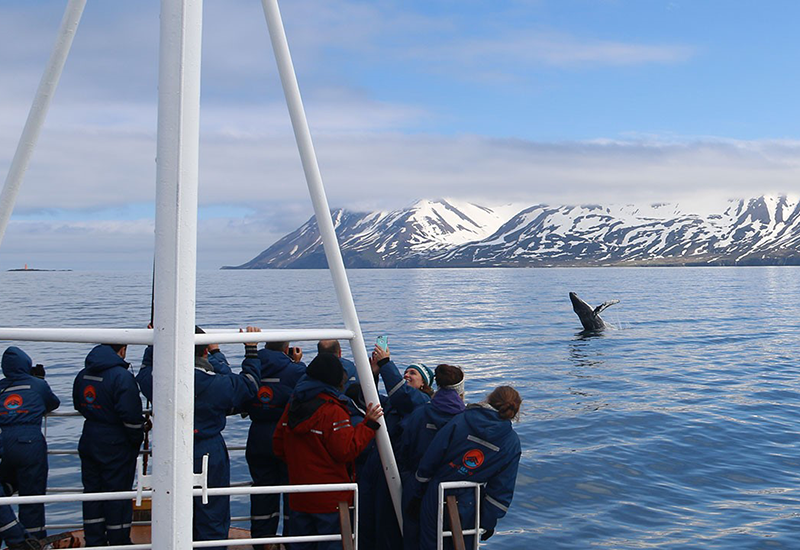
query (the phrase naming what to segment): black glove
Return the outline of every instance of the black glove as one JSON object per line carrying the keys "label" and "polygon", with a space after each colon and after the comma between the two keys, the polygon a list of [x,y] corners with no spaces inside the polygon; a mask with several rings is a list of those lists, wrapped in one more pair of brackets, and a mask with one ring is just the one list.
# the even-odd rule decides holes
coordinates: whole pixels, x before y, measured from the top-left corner
{"label": "black glove", "polygon": [[43,365],[41,364],[37,364],[31,368],[31,375],[32,375],[38,378],[43,379],[45,378],[45,370]]}
{"label": "black glove", "polygon": [[421,499],[418,497],[412,497],[409,502],[406,508],[406,512],[408,516],[414,519],[418,520],[420,515],[421,503]]}
{"label": "black glove", "polygon": [[494,534],[494,529],[487,529],[481,534],[480,539],[481,541],[485,541],[492,537]]}

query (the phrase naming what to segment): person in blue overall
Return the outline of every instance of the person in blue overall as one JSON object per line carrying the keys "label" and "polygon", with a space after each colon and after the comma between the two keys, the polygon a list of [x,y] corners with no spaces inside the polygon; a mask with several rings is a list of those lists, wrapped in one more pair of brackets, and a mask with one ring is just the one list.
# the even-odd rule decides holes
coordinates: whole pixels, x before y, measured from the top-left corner
{"label": "person in blue overall", "polygon": [[[46,494],[48,473],[47,445],[41,430],[43,416],[60,406],[60,401],[44,379],[44,368],[39,364],[34,371],[32,359],[22,350],[13,346],[6,349],[2,357],[2,369],[4,377],[0,382],[0,428],[3,432],[4,446],[4,457],[0,466],[0,482],[18,491],[21,496]],[[38,538],[46,538],[45,523],[45,510],[43,504],[24,504],[19,506],[19,520],[30,534]]]}
{"label": "person in blue overall", "polygon": [[[245,344],[245,356],[240,374],[226,374],[223,367],[217,372],[208,358],[208,345],[195,345],[194,416],[194,473],[201,473],[204,454],[209,456],[207,476],[208,487],[228,487],[230,483],[230,458],[221,432],[225,428],[227,415],[232,413],[255,396],[258,388],[259,366],[256,344]],[[194,497],[193,539],[197,541],[227,539],[230,527],[230,496],[208,497],[208,504],[202,504],[201,497]],[[152,350],[146,350],[139,373],[136,378],[142,393],[148,400],[153,401],[153,373]],[[218,367],[228,364],[224,357],[216,357],[215,363]],[[247,327],[247,332],[261,332],[257,327]],[[195,333],[204,333],[198,326]],[[213,355],[222,355],[219,351]]]}
{"label": "person in blue overall", "polygon": [[[433,372],[422,363],[409,365],[402,374],[391,358],[388,346],[385,350],[376,344],[370,360],[373,374],[382,378],[389,397],[384,407],[386,426],[396,455],[402,433],[401,421],[413,411],[429,402],[432,394]],[[359,518],[360,542],[364,547],[379,550],[399,550],[403,547],[402,537],[377,448],[371,452],[362,470],[362,477],[359,481],[359,500],[363,516]]]}
{"label": "person in blue overall", "polygon": [[[74,407],[85,419],[78,448],[81,461],[81,476],[85,492],[131,491],[134,479],[137,456],[143,439],[144,418],[137,384],[125,359],[127,349],[126,345],[102,345],[95,346],[86,357],[85,366],[75,377],[72,394]],[[132,500],[119,500],[83,502],[84,533],[87,546],[98,546],[131,544],[130,533],[132,517]]]}
{"label": "person in blue overall", "polygon": [[[436,367],[434,376],[438,389],[429,403],[418,408],[404,419],[402,436],[398,452],[398,465],[403,483],[403,510],[407,508],[413,495],[411,489],[412,481],[421,460],[438,431],[456,416],[464,412],[464,374],[459,367],[446,364],[441,364]],[[418,518],[404,513],[403,532],[403,547],[407,550],[416,550],[419,546],[419,527]]]}
{"label": "person in blue overall", "polygon": [[[480,540],[486,540],[493,535],[497,521],[506,514],[512,500],[521,452],[520,441],[511,424],[511,420],[517,417],[522,400],[518,392],[510,386],[500,386],[490,393],[485,402],[467,406],[464,413],[455,417],[437,433],[421,460],[411,487],[412,498],[405,513],[410,516],[419,516],[420,550],[432,550],[437,547],[438,487],[442,481],[468,481],[486,484],[481,491],[480,527],[485,530]],[[473,487],[446,491],[457,496],[462,527],[469,530],[474,524],[475,501]],[[474,540],[471,536],[465,536],[466,547],[472,547]],[[448,538],[446,547],[452,547]]]}
{"label": "person in blue overall", "polygon": [[343,357],[340,342],[335,339],[329,339],[327,340],[320,340],[317,345],[317,350],[318,354],[328,353],[337,356],[345,370],[347,379],[344,386],[344,392],[346,392],[351,385],[359,382],[356,366],[352,361]]}
{"label": "person in blue overall", "polygon": [[[0,505],[0,542],[6,542],[8,550],[40,550],[42,546],[39,540],[30,535],[19,521],[10,505]],[[2,464],[3,450],[3,437],[0,433],[0,464]],[[7,496],[0,484],[0,497]]]}
{"label": "person in blue overall", "polygon": [[[243,409],[252,421],[248,434],[246,449],[246,458],[254,486],[272,486],[289,484],[286,464],[274,455],[272,443],[276,425],[297,383],[305,374],[306,366],[301,360],[303,351],[298,347],[290,347],[289,342],[269,342],[258,354],[260,372],[258,378],[260,382],[256,396],[244,404]],[[279,524],[281,495],[277,494],[250,495],[251,509],[251,534],[253,538],[261,538],[275,535]],[[288,500],[284,494],[284,524],[288,515]]]}

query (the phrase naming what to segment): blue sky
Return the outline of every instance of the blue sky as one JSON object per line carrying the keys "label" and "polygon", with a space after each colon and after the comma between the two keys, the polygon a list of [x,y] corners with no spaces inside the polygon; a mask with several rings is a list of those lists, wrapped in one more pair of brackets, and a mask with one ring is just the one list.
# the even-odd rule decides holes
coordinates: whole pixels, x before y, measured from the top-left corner
{"label": "blue sky", "polygon": [[[800,35],[796,32],[800,2],[622,0],[410,1],[292,0],[281,7],[331,206],[361,210],[401,208],[421,198],[449,197],[489,205],[513,202],[521,205],[674,201],[697,212],[717,209],[729,199],[795,191],[800,173]],[[89,2],[0,253],[0,270],[27,263],[41,268],[148,269],[152,266],[159,5],[153,0]],[[245,262],[312,215],[259,0],[205,0],[201,130],[199,266],[205,269]],[[0,7],[0,173],[5,176],[67,0],[5,0]]]}

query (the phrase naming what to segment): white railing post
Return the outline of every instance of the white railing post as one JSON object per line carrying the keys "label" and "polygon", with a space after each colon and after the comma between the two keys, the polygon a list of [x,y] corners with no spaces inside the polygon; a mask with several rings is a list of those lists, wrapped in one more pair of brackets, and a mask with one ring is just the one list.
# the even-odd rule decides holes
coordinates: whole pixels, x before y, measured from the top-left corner
{"label": "white railing post", "polygon": [[200,71],[202,23],[202,0],[161,0],[157,161],[154,339],[153,462],[153,547],[157,549],[186,550],[192,548],[193,425],[194,403],[194,336],[195,312]]}
{"label": "white railing post", "polygon": [[21,183],[27,169],[38,139],[67,58],[87,0],[70,0],[65,10],[54,47],[39,85],[2,190],[0,194],[0,243],[2,241],[14,207]]}
{"label": "white railing post", "polygon": [[[292,124],[324,249],[342,315],[347,329],[352,331],[354,336],[350,341],[352,351],[365,399],[369,403],[379,403],[377,389],[374,383],[364,341],[334,228],[310,132],[279,9],[277,0],[262,0],[271,40]],[[377,444],[399,525],[402,531],[401,495],[402,485],[387,431],[385,426],[377,432]]]}
{"label": "white railing post", "polygon": [[443,537],[444,527],[443,515],[444,503],[444,486],[440,483],[437,487],[438,510],[437,517],[437,550],[443,550],[443,543],[444,535]]}

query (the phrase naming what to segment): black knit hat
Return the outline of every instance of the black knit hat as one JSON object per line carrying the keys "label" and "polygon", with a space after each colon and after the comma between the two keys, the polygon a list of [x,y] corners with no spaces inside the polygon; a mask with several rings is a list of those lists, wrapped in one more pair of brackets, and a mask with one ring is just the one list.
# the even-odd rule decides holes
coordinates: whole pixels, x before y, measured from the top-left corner
{"label": "black knit hat", "polygon": [[345,372],[340,360],[337,356],[329,353],[321,353],[311,361],[306,370],[306,374],[310,377],[335,387],[339,387],[344,377]]}

